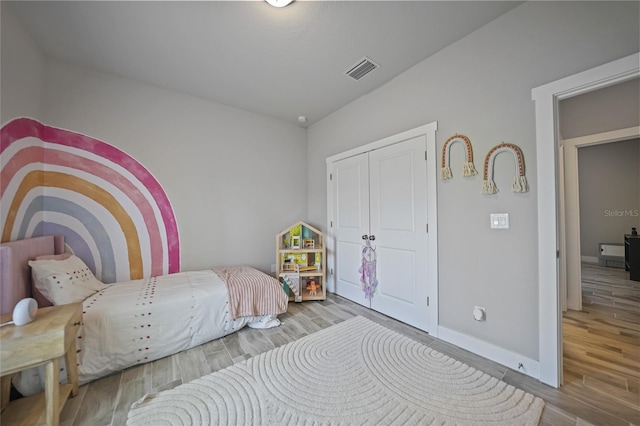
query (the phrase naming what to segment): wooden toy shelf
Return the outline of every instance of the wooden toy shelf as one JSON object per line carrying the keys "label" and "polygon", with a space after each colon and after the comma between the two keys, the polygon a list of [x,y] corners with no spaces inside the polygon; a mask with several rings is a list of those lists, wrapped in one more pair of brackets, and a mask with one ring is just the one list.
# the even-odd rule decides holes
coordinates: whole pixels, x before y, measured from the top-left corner
{"label": "wooden toy shelf", "polygon": [[276,276],[290,293],[290,301],[300,302],[310,300],[326,300],[326,250],[324,238],[324,234],[312,226],[300,221],[276,235]]}

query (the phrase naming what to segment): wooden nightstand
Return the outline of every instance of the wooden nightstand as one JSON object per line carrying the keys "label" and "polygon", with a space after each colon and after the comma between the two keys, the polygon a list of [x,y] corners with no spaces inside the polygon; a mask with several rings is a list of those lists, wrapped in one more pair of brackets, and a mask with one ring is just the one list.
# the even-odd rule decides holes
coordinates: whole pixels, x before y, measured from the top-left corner
{"label": "wooden nightstand", "polygon": [[[5,424],[37,424],[58,425],[60,412],[70,394],[75,397],[78,392],[78,382],[75,338],[82,319],[82,302],[39,309],[35,321],[20,327],[10,325],[0,328],[0,376],[2,376],[2,393],[0,423]],[[39,365],[45,365],[45,392],[35,395],[9,402],[9,393],[12,374]],[[64,355],[67,368],[68,384],[59,385],[59,357]],[[11,315],[4,315],[0,318],[1,322],[11,321]]]}

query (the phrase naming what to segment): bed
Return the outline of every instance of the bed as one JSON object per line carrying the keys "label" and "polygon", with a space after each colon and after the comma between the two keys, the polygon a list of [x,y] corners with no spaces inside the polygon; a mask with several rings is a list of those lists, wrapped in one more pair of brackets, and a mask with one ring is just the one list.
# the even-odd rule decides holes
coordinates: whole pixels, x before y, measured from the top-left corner
{"label": "bed", "polygon": [[[235,332],[247,325],[256,328],[269,328],[279,325],[277,315],[286,311],[289,299],[276,279],[246,265],[198,271],[191,271],[111,284],[96,284],[96,291],[83,300],[83,321],[76,338],[79,380],[82,384],[135,365],[159,359]],[[0,306],[2,314],[11,313],[16,303],[23,298],[35,297],[41,306],[48,304],[47,297],[52,301],[52,294],[37,291],[42,279],[35,273],[42,270],[41,264],[57,266],[71,259],[65,251],[63,236],[44,236],[0,244]],[[43,386],[43,368],[35,368],[14,376],[13,384],[22,395],[29,395],[41,390]],[[30,262],[38,285],[33,283]],[[66,370],[60,372],[61,380],[66,379]],[[55,299],[60,302],[66,299]]]}

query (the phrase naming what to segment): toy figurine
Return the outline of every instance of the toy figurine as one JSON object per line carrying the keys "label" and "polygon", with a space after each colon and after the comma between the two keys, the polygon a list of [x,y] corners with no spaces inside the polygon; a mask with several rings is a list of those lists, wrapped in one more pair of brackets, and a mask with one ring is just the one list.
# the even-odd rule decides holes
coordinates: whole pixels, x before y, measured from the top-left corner
{"label": "toy figurine", "polygon": [[313,277],[311,277],[308,282],[306,289],[309,290],[309,294],[310,296],[314,296],[317,295],[317,289],[319,289],[321,287],[315,282]]}

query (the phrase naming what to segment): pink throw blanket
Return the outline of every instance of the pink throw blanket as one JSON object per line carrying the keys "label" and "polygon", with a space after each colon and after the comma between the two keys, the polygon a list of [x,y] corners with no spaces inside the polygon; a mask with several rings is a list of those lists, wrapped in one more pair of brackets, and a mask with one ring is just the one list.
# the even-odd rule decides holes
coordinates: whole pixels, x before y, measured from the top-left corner
{"label": "pink throw blanket", "polygon": [[249,266],[229,266],[212,269],[226,284],[228,290],[229,304],[229,312],[232,319],[244,316],[276,315],[286,312],[288,303],[288,298],[278,280]]}

